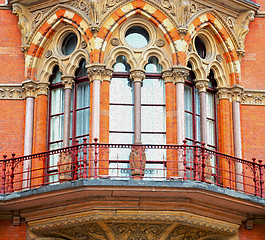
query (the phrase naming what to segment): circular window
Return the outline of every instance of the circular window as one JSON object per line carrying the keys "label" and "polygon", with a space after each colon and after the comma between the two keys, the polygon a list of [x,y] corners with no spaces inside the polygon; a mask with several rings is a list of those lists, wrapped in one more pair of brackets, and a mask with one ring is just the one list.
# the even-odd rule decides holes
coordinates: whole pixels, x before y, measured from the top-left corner
{"label": "circular window", "polygon": [[147,46],[149,42],[149,35],[147,31],[143,28],[138,26],[133,26],[127,30],[125,35],[125,39],[128,45],[134,48],[138,49],[143,48]]}
{"label": "circular window", "polygon": [[206,57],[206,47],[203,41],[200,37],[197,36],[195,39],[195,47],[198,54],[202,59],[205,59]]}
{"label": "circular window", "polygon": [[63,54],[66,55],[68,55],[72,53],[75,49],[77,45],[77,41],[78,41],[76,34],[72,33],[70,34],[68,34],[63,41],[62,45],[62,49],[61,49]]}

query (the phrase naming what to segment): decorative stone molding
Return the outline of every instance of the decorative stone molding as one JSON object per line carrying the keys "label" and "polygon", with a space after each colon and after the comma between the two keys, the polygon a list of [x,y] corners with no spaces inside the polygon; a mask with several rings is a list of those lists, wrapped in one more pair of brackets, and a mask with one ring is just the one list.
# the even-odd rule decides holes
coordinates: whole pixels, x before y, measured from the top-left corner
{"label": "decorative stone molding", "polygon": [[22,43],[21,48],[22,52],[26,52],[29,48],[29,44],[28,42],[29,36],[31,32],[32,28],[31,18],[31,14],[29,10],[25,5],[17,3],[16,3],[12,5],[13,11],[13,13],[18,16],[19,19],[18,24],[19,29],[20,27],[21,33],[21,37]]}
{"label": "decorative stone molding", "polygon": [[232,97],[232,101],[235,102],[241,102],[242,98],[242,96],[244,88],[242,86],[238,85],[235,85],[230,88],[230,89]]}
{"label": "decorative stone molding", "polygon": [[197,79],[199,80],[195,80],[195,84],[197,89],[198,89],[200,93],[202,92],[206,92],[208,87],[209,80],[207,79]]}
{"label": "decorative stone molding", "polygon": [[145,70],[141,69],[136,69],[138,70],[131,70],[130,75],[130,79],[131,77],[134,81],[135,82],[142,82],[143,79],[145,79]]}
{"label": "decorative stone molding", "polygon": [[217,87],[218,93],[217,91],[218,99],[219,100],[225,99],[229,100],[231,99],[231,95],[230,88],[228,87]]}
{"label": "decorative stone molding", "polygon": [[249,23],[254,20],[255,14],[256,13],[252,10],[248,10],[241,13],[240,14],[236,21],[236,34],[239,44],[240,49],[244,50],[244,44],[246,36],[249,31]]}
{"label": "decorative stone molding", "polygon": [[171,70],[164,70],[162,73],[162,78],[163,78],[165,83],[170,82],[174,82],[174,80],[173,71]]}
{"label": "decorative stone molding", "polygon": [[107,67],[103,73],[103,81],[109,81],[110,82],[112,77],[113,71],[113,69],[108,68]]}
{"label": "decorative stone molding", "polygon": [[49,87],[49,83],[43,82],[37,82],[37,95],[46,95],[46,96],[48,95]]}
{"label": "decorative stone molding", "polygon": [[182,66],[173,66],[173,71],[174,81],[175,85],[177,83],[185,83],[185,81],[186,81],[189,74],[190,69],[188,67]]}
{"label": "decorative stone molding", "polygon": [[265,90],[245,90],[243,94],[242,95],[242,99],[241,104],[246,105],[265,105]]}
{"label": "decorative stone molding", "polygon": [[25,95],[26,95],[22,88],[22,85],[20,84],[8,85],[10,84],[0,84],[0,100],[12,100],[21,100],[25,99]]}
{"label": "decorative stone molding", "polygon": [[22,83],[22,88],[24,91],[26,95],[26,97],[35,97],[35,93],[37,85],[37,83],[35,81],[31,80],[27,80],[23,82]]}
{"label": "decorative stone molding", "polygon": [[103,79],[104,74],[106,73],[105,68],[106,70],[106,66],[103,64],[93,64],[85,66],[87,67],[87,71],[89,80],[92,82],[96,80],[98,80],[102,81]]}
{"label": "decorative stone molding", "polygon": [[179,27],[184,28],[186,27],[188,20],[190,16],[190,12],[191,4],[190,0],[179,0],[177,4],[177,21],[179,25]]}
{"label": "decorative stone molding", "polygon": [[60,78],[62,79],[62,84],[63,84],[65,89],[72,89],[72,87],[74,83],[74,76],[72,75],[64,75]]}

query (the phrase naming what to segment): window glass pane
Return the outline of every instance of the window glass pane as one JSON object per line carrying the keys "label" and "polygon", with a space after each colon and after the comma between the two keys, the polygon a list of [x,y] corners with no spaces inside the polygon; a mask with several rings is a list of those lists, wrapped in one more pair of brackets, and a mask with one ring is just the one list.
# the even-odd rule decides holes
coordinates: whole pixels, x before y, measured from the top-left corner
{"label": "window glass pane", "polygon": [[184,92],[185,90],[185,110],[191,112],[192,112],[192,88],[188,86],[185,85]]}
{"label": "window glass pane", "polygon": [[143,132],[165,132],[166,130],[166,118],[165,107],[163,106],[142,106],[141,109],[141,127]]}
{"label": "window glass pane", "polygon": [[186,113],[185,114],[185,137],[191,139],[193,139],[193,118],[192,114]]}
{"label": "window glass pane", "polygon": [[137,49],[145,47],[148,44],[149,40],[149,35],[147,31],[143,28],[138,26],[134,26],[130,28],[129,28],[126,33],[125,35],[125,39],[128,45],[134,48],[138,48]]}
{"label": "window glass pane", "polygon": [[143,84],[141,90],[141,103],[144,104],[165,104],[165,85],[163,80],[157,79],[145,79],[144,81],[143,79]]}
{"label": "window glass pane", "polygon": [[110,105],[110,127],[109,125],[110,131],[133,131],[134,127],[134,122],[133,124],[134,118],[133,120],[134,115],[133,113],[134,111],[134,107],[132,106],[127,106],[121,105],[123,106],[115,105]]}
{"label": "window glass pane", "polygon": [[196,114],[199,115],[200,115],[200,101],[199,90],[197,89],[195,89],[195,102]]}
{"label": "window glass pane", "polygon": [[62,74],[59,70],[59,67],[57,66],[55,67],[53,72],[54,76],[52,80],[51,84],[53,84],[61,82],[61,78]]}
{"label": "window glass pane", "polygon": [[211,120],[207,120],[207,143],[212,146],[215,146],[215,122]]}
{"label": "window glass pane", "polygon": [[90,109],[88,108],[89,109],[79,110],[76,113],[76,136],[84,135],[89,134],[89,125],[90,113]]}
{"label": "window glass pane", "polygon": [[150,57],[148,61],[148,63],[145,67],[146,73],[162,73],[162,67],[159,63],[159,60],[155,57]]}
{"label": "window glass pane", "polygon": [[51,90],[51,115],[63,113],[64,111],[64,92],[63,88],[57,88],[59,89],[55,89]]}
{"label": "window glass pane", "polygon": [[117,103],[128,104],[132,104],[134,103],[133,96],[133,83],[126,78],[114,78],[111,80],[110,89],[110,103]]}
{"label": "window glass pane", "polygon": [[58,141],[63,139],[63,131],[64,115],[61,115],[57,116],[53,116],[50,120],[50,142]]}
{"label": "window glass pane", "polygon": [[213,118],[215,118],[214,113],[215,115],[214,111],[215,107],[214,100],[214,94],[208,92],[207,95],[206,101],[207,111],[207,118],[215,119]]}
{"label": "window glass pane", "polygon": [[77,45],[77,36],[73,33],[72,33],[65,37],[65,38],[62,44],[62,51],[64,55],[68,55],[72,53],[75,49]]}
{"label": "window glass pane", "polygon": [[196,116],[196,139],[197,141],[201,141],[201,126],[200,117],[198,116]]}
{"label": "window glass pane", "polygon": [[88,107],[90,106],[90,87],[89,82],[85,82],[77,84],[77,109]]}
{"label": "window glass pane", "polygon": [[117,57],[116,63],[113,66],[114,72],[128,72],[129,74],[130,68],[130,67],[128,63],[127,64],[127,60],[126,57],[122,56],[118,56],[120,57]]}
{"label": "window glass pane", "polygon": [[81,60],[80,65],[79,63],[79,68],[77,76],[77,78],[83,77],[88,75],[87,74],[86,61],[85,60]]}

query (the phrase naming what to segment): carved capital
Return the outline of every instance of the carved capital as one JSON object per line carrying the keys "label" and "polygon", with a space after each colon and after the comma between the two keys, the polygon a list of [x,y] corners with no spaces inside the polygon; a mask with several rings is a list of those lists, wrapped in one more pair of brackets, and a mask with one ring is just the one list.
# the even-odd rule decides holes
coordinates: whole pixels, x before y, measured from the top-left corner
{"label": "carved capital", "polygon": [[109,81],[110,82],[112,77],[113,71],[113,69],[108,68],[107,67],[103,73],[103,81]]}
{"label": "carved capital", "polygon": [[49,88],[49,83],[47,82],[38,82],[37,85],[37,95],[46,95],[47,97]]}
{"label": "carved capital", "polygon": [[87,71],[89,80],[92,82],[96,80],[102,81],[103,79],[103,77],[106,72],[105,69],[106,71],[106,66],[103,64],[93,64],[85,66],[87,67]]}
{"label": "carved capital", "polygon": [[72,87],[74,82],[73,78],[74,80],[74,76],[72,75],[64,75],[60,78],[62,79],[62,84],[63,84],[65,89],[72,89]]}
{"label": "carved capital", "polygon": [[182,66],[175,66],[174,65],[173,70],[174,83],[184,83],[186,81],[189,74],[190,69],[188,67]]}
{"label": "carved capital", "polygon": [[232,96],[232,101],[235,102],[241,102],[242,98],[242,96],[244,88],[242,86],[238,85],[235,85],[230,88]]}
{"label": "carved capital", "polygon": [[171,70],[164,70],[162,73],[162,78],[163,78],[165,83],[170,82],[174,83],[172,82],[174,82],[174,78],[173,71]]}
{"label": "carved capital", "polygon": [[195,82],[196,88],[199,89],[200,94],[202,92],[206,92],[208,87],[209,80],[207,79],[196,79]]}
{"label": "carved capital", "polygon": [[142,82],[142,81],[145,77],[145,70],[139,69],[135,70],[132,70],[130,73],[130,79],[131,77],[134,81],[135,82]]}
{"label": "carved capital", "polygon": [[219,100],[226,99],[230,100],[231,99],[231,95],[230,88],[228,87],[217,87],[218,93],[217,91],[218,98]]}
{"label": "carved capital", "polygon": [[37,89],[37,83],[35,81],[31,80],[27,80],[22,83],[22,88],[26,95],[26,99],[28,97],[35,97],[36,87]]}

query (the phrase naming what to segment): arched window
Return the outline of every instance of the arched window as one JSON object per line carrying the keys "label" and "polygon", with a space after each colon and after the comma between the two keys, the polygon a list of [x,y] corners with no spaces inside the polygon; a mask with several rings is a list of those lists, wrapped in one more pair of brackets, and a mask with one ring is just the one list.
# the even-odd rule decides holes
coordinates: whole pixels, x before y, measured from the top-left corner
{"label": "arched window", "polygon": [[[201,137],[200,116],[200,102],[199,91],[195,86],[195,79],[196,79],[195,75],[193,71],[190,71],[188,78],[185,84],[185,137],[187,140],[187,144],[195,145],[196,144],[200,142],[201,142]],[[188,64],[188,68],[192,68],[190,64]]]}

